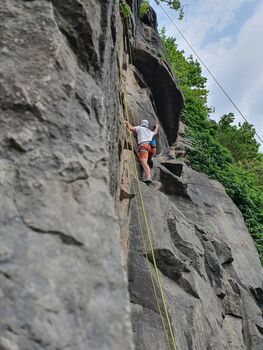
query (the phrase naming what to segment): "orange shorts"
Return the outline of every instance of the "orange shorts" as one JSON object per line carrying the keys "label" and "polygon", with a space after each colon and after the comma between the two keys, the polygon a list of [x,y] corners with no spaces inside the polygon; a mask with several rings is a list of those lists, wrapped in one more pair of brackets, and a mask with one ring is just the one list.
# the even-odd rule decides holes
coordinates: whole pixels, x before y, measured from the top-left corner
{"label": "orange shorts", "polygon": [[140,145],[139,146],[139,153],[138,155],[139,159],[146,159],[151,158],[155,155],[156,151],[156,148],[152,148],[150,144],[144,143]]}

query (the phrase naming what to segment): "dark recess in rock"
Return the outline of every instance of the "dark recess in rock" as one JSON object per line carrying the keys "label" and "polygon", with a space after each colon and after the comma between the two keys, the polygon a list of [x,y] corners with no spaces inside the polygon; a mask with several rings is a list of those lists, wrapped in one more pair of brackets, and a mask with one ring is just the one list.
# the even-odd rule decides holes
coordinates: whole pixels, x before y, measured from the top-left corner
{"label": "dark recess in rock", "polygon": [[54,12],[60,29],[67,39],[73,52],[75,53],[79,61],[80,66],[85,70],[89,71],[89,73],[94,74],[95,72],[99,72],[101,68],[98,55],[96,51],[92,36],[93,31],[89,22],[88,19],[86,10],[83,4],[77,1],[71,0],[66,1],[62,0],[52,0],[54,8]]}
{"label": "dark recess in rock", "polygon": [[147,84],[150,88],[154,98],[158,117],[166,133],[169,145],[173,144],[176,140],[179,126],[179,118],[183,104],[182,94],[176,86],[167,68],[162,64],[160,60],[144,50],[138,48],[134,48],[133,55],[134,64],[143,76]]}
{"label": "dark recess in rock", "polygon": [[167,162],[162,162],[161,165],[165,167],[172,173],[175,175],[180,177],[182,173],[183,169],[183,163]]}
{"label": "dark recess in rock", "polygon": [[187,189],[187,184],[180,180],[180,178],[175,175],[166,168],[168,167],[160,166],[160,178],[162,185],[161,190],[165,193],[171,195],[177,195],[182,196],[188,198]]}
{"label": "dark recess in rock", "polygon": [[156,31],[157,31],[157,17],[155,12],[152,7],[149,7],[149,9],[147,13],[141,18],[141,21],[145,24],[151,27]]}
{"label": "dark recess in rock", "polygon": [[[189,266],[190,265],[182,261],[171,252],[170,250],[166,249],[156,249],[154,250],[156,261],[157,266],[162,273],[168,277],[175,281],[179,279],[182,275],[183,272],[188,272],[190,271]],[[152,252],[148,252],[148,257],[152,264],[153,264]]]}
{"label": "dark recess in rock", "polygon": [[263,314],[263,289],[261,288],[250,288],[250,290],[256,301],[258,305],[262,311]]}

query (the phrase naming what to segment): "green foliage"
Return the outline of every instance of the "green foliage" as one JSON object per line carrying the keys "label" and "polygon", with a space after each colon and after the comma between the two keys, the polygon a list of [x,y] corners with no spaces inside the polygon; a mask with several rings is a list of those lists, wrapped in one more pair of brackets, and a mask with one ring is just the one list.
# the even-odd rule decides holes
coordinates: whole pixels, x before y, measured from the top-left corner
{"label": "green foliage", "polygon": [[149,0],[143,0],[140,5],[139,8],[139,17],[141,17],[142,18],[146,13],[147,15],[147,13],[149,9]]}
{"label": "green foliage", "polygon": [[222,116],[218,123],[209,119],[209,114],[212,110],[207,104],[208,91],[206,89],[206,78],[202,77],[201,65],[191,57],[185,59],[184,52],[178,50],[175,39],[166,37],[164,29],[161,34],[166,51],[166,59],[169,61],[173,71],[178,80],[178,83],[185,97],[185,106],[184,110],[185,120],[187,127],[187,137],[192,141],[193,149],[188,152],[188,157],[191,163],[192,167],[199,171],[205,172],[210,177],[219,181],[224,185],[228,194],[241,211],[250,233],[254,239],[257,248],[263,264],[263,154],[259,152],[259,145],[254,138],[255,134],[255,128],[246,122],[242,124],[233,125],[234,115],[231,113]]}
{"label": "green foliage", "polygon": [[128,4],[127,4],[123,1],[121,0],[120,3],[119,7],[120,9],[120,13],[123,19],[124,18],[129,18],[131,15],[131,10]]}
{"label": "green foliage", "polygon": [[183,6],[181,4],[180,0],[155,0],[156,4],[159,5],[161,3],[165,3],[172,9],[179,12],[179,14],[178,18],[181,20],[183,19],[184,15]]}
{"label": "green foliage", "polygon": [[[172,9],[179,12],[179,14],[178,18],[181,20],[183,19],[184,15],[183,7],[181,5],[180,0],[155,0],[156,4],[160,6],[160,3],[165,3]],[[131,10],[129,6],[124,0],[120,0],[120,13],[123,19],[124,18],[129,18],[131,15]],[[149,8],[149,0],[142,0],[139,7],[138,13],[140,17],[143,17],[148,12]]]}
{"label": "green foliage", "polygon": [[241,125],[239,122],[238,126],[235,125],[231,125],[234,121],[234,116],[233,112],[223,116],[219,122],[218,127],[217,137],[221,144],[225,146],[230,150],[234,157],[236,161],[241,161],[245,165],[252,160],[258,157],[259,153],[259,145],[254,138],[255,134],[255,130],[252,125],[251,125],[246,122]]}

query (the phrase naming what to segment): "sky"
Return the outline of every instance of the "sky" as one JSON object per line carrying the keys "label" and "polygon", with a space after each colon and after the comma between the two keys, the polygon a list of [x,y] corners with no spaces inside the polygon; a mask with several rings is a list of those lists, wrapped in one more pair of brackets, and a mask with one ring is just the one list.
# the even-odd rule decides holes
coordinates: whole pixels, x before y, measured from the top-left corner
{"label": "sky", "polygon": [[[250,123],[254,125],[258,134],[263,139],[263,16],[263,0],[180,0],[184,8],[185,15],[182,21],[177,20],[178,14],[163,4],[162,5],[196,51]],[[224,113],[234,112],[236,123],[244,121],[203,67],[203,74],[208,78],[207,87],[209,91],[208,105],[215,107],[215,112],[210,116],[217,121]],[[179,50],[184,50],[187,56],[193,53],[181,37],[162,10],[153,0],[149,0],[151,5],[157,13],[158,28],[166,27],[166,35],[176,37]],[[260,150],[263,151],[263,145]]]}

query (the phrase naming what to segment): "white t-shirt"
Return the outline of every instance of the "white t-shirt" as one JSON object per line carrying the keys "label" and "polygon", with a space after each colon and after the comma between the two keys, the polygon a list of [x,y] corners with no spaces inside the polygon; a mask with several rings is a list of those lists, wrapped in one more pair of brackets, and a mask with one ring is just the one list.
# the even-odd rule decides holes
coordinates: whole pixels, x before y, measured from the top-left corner
{"label": "white t-shirt", "polygon": [[146,142],[150,142],[152,139],[154,135],[154,133],[149,129],[145,127],[140,126],[136,126],[135,129],[135,130],[137,134],[137,141],[139,145]]}

